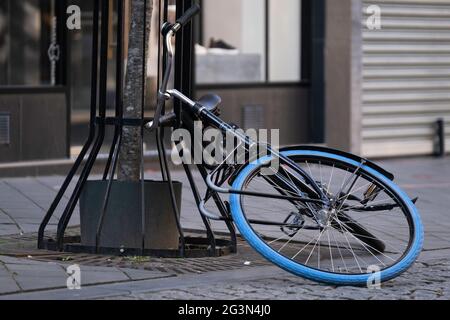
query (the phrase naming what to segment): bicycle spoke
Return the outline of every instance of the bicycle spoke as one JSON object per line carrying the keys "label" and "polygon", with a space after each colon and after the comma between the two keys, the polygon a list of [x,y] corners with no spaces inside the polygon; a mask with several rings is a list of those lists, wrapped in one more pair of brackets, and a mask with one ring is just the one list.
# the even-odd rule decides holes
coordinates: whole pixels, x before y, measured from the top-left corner
{"label": "bicycle spoke", "polygon": [[[268,182],[263,179],[259,179],[261,180],[254,180],[260,184],[263,184],[267,186],[267,187],[274,188],[281,191],[291,194],[293,196],[299,196],[299,194],[293,191],[287,190],[279,186],[274,183],[274,185],[273,186],[266,183]],[[265,178],[272,180],[270,181],[274,181],[267,177]],[[259,181],[262,180],[264,181]],[[259,190],[254,190],[257,191]]]}
{"label": "bicycle spoke", "polygon": [[351,193],[356,181],[358,180],[360,176],[356,176],[356,178],[355,179],[353,184],[352,182],[352,187],[345,197],[345,198],[342,202],[337,210],[338,211],[340,211],[343,205],[344,205]]}
{"label": "bicycle spoke", "polygon": [[[376,237],[370,237],[366,235],[355,233],[351,233],[356,236],[360,236],[365,238],[367,239],[380,240],[384,243],[389,245],[389,242],[387,240],[378,238]],[[402,251],[396,248],[391,245],[390,245],[392,249],[396,250],[397,251],[401,252]]]}
{"label": "bicycle spoke", "polygon": [[346,268],[347,273],[349,272],[346,264],[341,251],[340,249],[339,242],[337,241],[335,236],[333,232],[331,232],[332,235],[338,249],[339,254],[343,263],[345,270]]}
{"label": "bicycle spoke", "polygon": [[286,174],[291,183],[291,185],[295,188],[298,193],[300,193],[300,189],[299,191],[298,189],[295,185],[295,184],[291,178],[289,173],[287,171],[282,165],[281,167]]}
{"label": "bicycle spoke", "polygon": [[[394,237],[390,234],[386,232],[386,231],[372,226],[371,229],[373,229],[379,233],[382,233],[386,235],[390,236],[395,239],[402,241],[403,241],[402,239],[398,239]],[[404,246],[407,247],[407,245]]]}
{"label": "bicycle spoke", "polygon": [[300,233],[297,233],[287,241],[278,251],[279,252],[281,252],[293,239],[294,241],[294,238]]}
{"label": "bicycle spoke", "polygon": [[324,186],[323,183],[322,168],[320,160],[319,162],[318,166],[319,164],[320,179],[320,183],[322,190]]}
{"label": "bicycle spoke", "polygon": [[312,238],[312,240],[310,241],[300,250],[293,256],[290,258],[294,260],[302,251],[303,253],[303,250],[311,244],[316,238]]}
{"label": "bicycle spoke", "polygon": [[331,257],[332,270],[334,273],[334,265],[332,253],[331,244],[329,232],[329,228],[327,231],[327,235],[329,247],[330,259]]}
{"label": "bicycle spoke", "polygon": [[354,258],[357,264],[359,270],[362,274],[362,270],[357,258],[352,247],[351,246],[350,242],[349,242],[348,238],[345,233],[342,233],[344,236],[349,247],[348,247]]}
{"label": "bicycle spoke", "polygon": [[381,254],[387,258],[390,259],[395,262],[396,261],[392,258],[387,256],[383,253],[375,248],[367,244],[363,244],[365,243],[359,239],[352,234],[339,220],[338,218],[333,219],[340,224],[341,227],[345,229],[355,240],[359,241],[362,246],[373,256],[381,263],[385,266],[386,266],[383,262],[376,257],[367,247],[369,247],[374,250]]}
{"label": "bicycle spoke", "polygon": [[317,244],[320,240],[325,230],[324,228],[320,233],[317,240],[316,241],[306,261],[305,260],[305,265],[307,265],[317,245]]}
{"label": "bicycle spoke", "polygon": [[313,175],[309,164],[307,160],[306,163],[311,177],[313,177]]}
{"label": "bicycle spoke", "polygon": [[[368,183],[363,186],[356,189],[352,191],[354,193],[358,192],[360,190],[370,186],[370,185],[374,183],[372,182],[370,182]],[[338,201],[342,199],[344,197],[338,197],[337,199]]]}
{"label": "bicycle spoke", "polygon": [[[277,200],[267,205],[256,199],[248,198],[253,201],[244,201],[243,206],[254,213],[253,224],[256,232],[268,242],[265,242],[281,255],[306,266],[335,273],[351,274],[356,273],[364,274],[369,266],[373,264],[386,268],[395,263],[397,258],[409,247],[408,241],[409,233],[405,233],[409,228],[409,224],[405,217],[401,204],[374,179],[367,177],[363,164],[351,167],[338,166],[333,162],[305,159],[300,165],[330,198],[335,197],[331,201],[335,211],[326,223],[322,220],[323,228],[319,227],[321,205],[314,203],[304,203],[293,201]],[[292,172],[289,167],[282,165],[280,170],[272,175],[262,177],[258,176],[251,180],[252,184],[247,184],[247,189],[265,193],[278,192],[287,195],[298,196],[303,193],[299,190],[300,182],[304,183],[303,178]],[[379,188],[377,198],[361,204],[365,197],[364,193],[373,184]],[[280,219],[280,225],[258,223],[262,221],[272,221]],[[339,212],[345,213],[352,220],[340,220]],[[361,232],[356,229],[352,231],[352,222],[363,228]],[[310,229],[311,223],[321,229],[314,232]],[[384,245],[383,252],[377,247],[380,240]],[[358,221],[365,221],[362,227]],[[289,227],[281,227],[285,222]]]}
{"label": "bicycle spoke", "polygon": [[333,175],[335,167],[335,165],[333,164],[329,180],[327,188],[328,193],[330,191],[331,183],[332,183]]}

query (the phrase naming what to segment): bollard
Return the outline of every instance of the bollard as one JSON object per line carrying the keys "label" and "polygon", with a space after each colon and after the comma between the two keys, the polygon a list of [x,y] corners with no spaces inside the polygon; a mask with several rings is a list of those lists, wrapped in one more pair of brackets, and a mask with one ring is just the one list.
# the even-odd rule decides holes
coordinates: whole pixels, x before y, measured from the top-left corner
{"label": "bollard", "polygon": [[438,157],[444,157],[445,155],[445,123],[443,118],[439,118],[436,122],[436,133],[435,152],[435,156]]}

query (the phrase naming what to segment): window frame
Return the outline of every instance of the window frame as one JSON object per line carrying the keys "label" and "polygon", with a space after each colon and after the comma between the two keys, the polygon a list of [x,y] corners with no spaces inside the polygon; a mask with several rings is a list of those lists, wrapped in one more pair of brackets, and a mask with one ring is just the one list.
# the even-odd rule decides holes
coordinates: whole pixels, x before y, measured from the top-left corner
{"label": "window frame", "polygon": [[[265,40],[265,76],[262,81],[254,82],[245,82],[241,83],[237,82],[223,83],[207,83],[197,84],[195,81],[195,89],[200,90],[227,89],[250,88],[273,87],[298,87],[300,86],[309,87],[311,83],[312,44],[311,25],[312,21],[311,17],[312,11],[311,2],[315,0],[301,0],[301,17],[300,46],[301,56],[299,56],[301,69],[300,76],[300,80],[296,81],[270,81],[270,70],[269,66],[270,60],[270,43],[269,41],[270,27],[269,0],[264,0],[265,10],[265,28],[264,32]],[[199,43],[204,43],[203,9],[196,21],[196,33]],[[198,0],[202,9],[205,0]],[[196,64],[194,55],[194,66]]]}
{"label": "window frame", "polygon": [[[41,83],[36,85],[22,84],[0,84],[0,93],[26,93],[30,92],[34,93],[39,92],[61,92],[67,90],[67,76],[68,72],[67,57],[68,52],[67,47],[67,34],[65,16],[66,18],[66,6],[67,0],[49,0],[53,2],[54,10],[52,17],[57,17],[56,34],[56,41],[59,46],[60,54],[59,60],[56,62],[55,79],[55,84],[47,83]],[[9,25],[6,30],[6,36],[11,38]],[[5,5],[9,7],[9,2]],[[42,36],[39,41],[43,41]],[[6,62],[7,65],[9,63],[9,59]]]}

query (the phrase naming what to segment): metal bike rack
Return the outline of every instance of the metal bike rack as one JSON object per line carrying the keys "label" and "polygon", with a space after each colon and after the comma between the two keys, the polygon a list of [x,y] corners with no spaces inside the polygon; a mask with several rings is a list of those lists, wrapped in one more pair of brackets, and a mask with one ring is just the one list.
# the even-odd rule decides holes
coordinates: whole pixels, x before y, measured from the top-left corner
{"label": "metal bike rack", "polygon": [[[164,147],[164,131],[160,127],[155,131],[160,164],[163,180],[169,184],[172,208],[175,216],[180,242],[178,250],[158,250],[145,248],[144,241],[141,248],[106,248],[99,245],[98,238],[95,246],[82,245],[78,236],[65,236],[67,227],[91,173],[105,139],[105,131],[108,126],[114,127],[114,135],[109,154],[103,174],[102,180],[108,183],[102,203],[102,210],[98,224],[97,237],[101,232],[117,167],[119,154],[122,144],[123,126],[132,126],[141,128],[141,216],[145,215],[144,198],[144,125],[153,119],[144,117],[145,105],[145,94],[143,93],[142,102],[141,119],[124,118],[122,109],[123,97],[124,43],[123,39],[125,23],[124,15],[125,7],[124,0],[117,0],[117,54],[116,69],[122,72],[116,72],[115,114],[112,118],[106,115],[108,45],[109,33],[110,0],[94,0],[93,24],[91,91],[89,134],[86,142],[50,207],[40,226],[38,234],[38,248],[59,251],[97,253],[106,254],[151,255],[162,257],[188,257],[217,256],[236,251],[236,236],[233,225],[228,219],[224,219],[229,232],[230,239],[216,239],[208,218],[200,214],[206,230],[206,237],[186,237],[180,221],[179,209],[176,203],[174,188]],[[193,96],[193,25],[187,25],[176,39],[177,52],[176,59],[175,88],[189,96]],[[45,232],[49,222],[67,191],[69,186],[80,170],[80,175],[59,220],[55,238],[46,237]],[[197,204],[201,203],[201,197],[195,185],[191,169],[188,165],[183,165]],[[177,17],[182,16],[193,3],[193,0],[176,0]],[[169,4],[167,0],[159,0],[159,21],[167,21]],[[160,70],[166,63],[164,54],[160,54],[159,45],[158,84],[161,78]],[[222,216],[227,216],[227,208],[219,205],[218,194],[210,194],[219,207]],[[174,108],[180,119],[182,107],[180,103],[175,103]],[[204,178],[208,174],[204,168],[199,166],[200,173]],[[144,0],[146,7],[150,0]],[[144,40],[146,35],[144,30]]]}

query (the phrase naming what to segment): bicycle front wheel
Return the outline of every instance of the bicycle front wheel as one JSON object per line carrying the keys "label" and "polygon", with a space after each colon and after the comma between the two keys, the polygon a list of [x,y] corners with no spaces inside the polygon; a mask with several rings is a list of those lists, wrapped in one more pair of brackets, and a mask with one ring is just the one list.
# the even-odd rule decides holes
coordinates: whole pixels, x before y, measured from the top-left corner
{"label": "bicycle front wheel", "polygon": [[423,242],[423,228],[417,209],[406,194],[388,178],[370,167],[351,159],[338,155],[320,151],[294,150],[281,153],[311,177],[329,198],[332,205],[325,208],[323,204],[283,198],[262,198],[254,194],[269,194],[289,196],[305,199],[309,195],[304,189],[306,181],[291,164],[283,164],[271,173],[267,175],[269,158],[259,160],[248,165],[242,170],[233,183],[233,189],[252,192],[247,194],[230,194],[231,215],[241,234],[253,248],[270,261],[291,273],[316,281],[340,285],[365,285],[374,279],[373,272],[378,272],[378,280],[385,281],[394,278],[409,268],[420,253]]}

